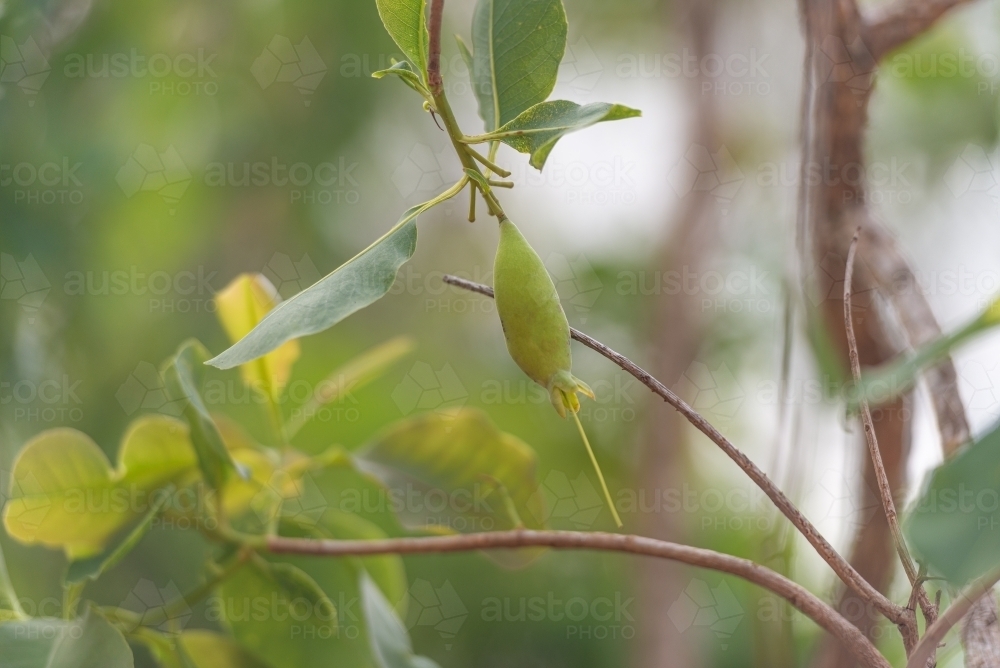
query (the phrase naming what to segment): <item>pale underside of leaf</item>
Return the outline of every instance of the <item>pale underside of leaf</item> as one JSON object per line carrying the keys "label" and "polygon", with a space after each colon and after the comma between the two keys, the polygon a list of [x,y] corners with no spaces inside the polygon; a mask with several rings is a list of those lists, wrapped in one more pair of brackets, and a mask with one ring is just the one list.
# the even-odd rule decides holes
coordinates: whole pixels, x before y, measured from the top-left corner
{"label": "pale underside of leaf", "polygon": [[582,106],[570,101],[558,100],[540,103],[528,109],[494,133],[488,133],[485,137],[496,137],[519,152],[530,154],[530,164],[541,171],[548,156],[558,140],[567,134],[590,126],[600,122],[618,120],[640,116],[641,112],[623,105],[604,103],[594,103]]}
{"label": "pale underside of leaf", "polygon": [[392,229],[362,252],[313,285],[277,306],[247,335],[208,363],[222,369],[232,368],[264,355],[291,339],[314,334],[331,327],[350,315],[383,297],[391,287],[399,267],[411,257],[415,249],[417,236],[416,217],[432,204],[425,203],[409,209]]}

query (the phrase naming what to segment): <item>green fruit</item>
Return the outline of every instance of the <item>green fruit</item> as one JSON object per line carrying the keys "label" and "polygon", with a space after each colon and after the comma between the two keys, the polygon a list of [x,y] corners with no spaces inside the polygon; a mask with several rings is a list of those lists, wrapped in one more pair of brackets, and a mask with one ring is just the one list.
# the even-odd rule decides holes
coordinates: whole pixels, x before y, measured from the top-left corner
{"label": "green fruit", "polygon": [[580,406],[577,391],[593,399],[593,392],[587,385],[572,375],[569,325],[554,285],[540,258],[513,223],[506,219],[500,222],[500,238],[494,268],[494,288],[496,304],[509,352],[516,363],[530,378],[548,390],[552,403],[559,414],[565,418],[567,410],[576,414]]}

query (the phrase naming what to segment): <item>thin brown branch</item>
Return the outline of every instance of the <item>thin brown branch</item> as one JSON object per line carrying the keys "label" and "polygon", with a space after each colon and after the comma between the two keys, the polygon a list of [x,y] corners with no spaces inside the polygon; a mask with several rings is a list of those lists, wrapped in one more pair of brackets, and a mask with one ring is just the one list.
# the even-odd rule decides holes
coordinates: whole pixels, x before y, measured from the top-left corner
{"label": "thin brown branch", "polygon": [[928,30],[947,12],[954,7],[970,0],[896,0],[876,11],[867,21],[868,46],[876,60]]}
{"label": "thin brown branch", "polygon": [[803,587],[773,571],[748,560],[704,549],[638,536],[595,532],[520,530],[444,536],[391,538],[376,540],[332,540],[272,537],[266,543],[267,550],[273,553],[334,557],[391,554],[437,553],[533,547],[546,547],[558,549],[584,549],[621,552],[673,560],[686,564],[736,575],[773,592],[786,599],[799,610],[849,647],[857,658],[870,668],[892,668],[886,660],[860,631],[829,606]]}
{"label": "thin brown branch", "polygon": [[440,95],[443,89],[440,64],[441,52],[441,38],[444,0],[432,0],[428,25],[429,37],[428,76],[428,83],[430,91],[434,96]]}
{"label": "thin brown branch", "polygon": [[[898,517],[892,493],[878,444],[868,399],[862,396],[861,401],[861,412],[865,436],[875,472],[882,504],[898,555],[911,585],[918,583],[918,572],[910,554],[899,526]],[[850,244],[845,265],[844,294],[844,315],[850,366],[856,387],[861,388],[861,370],[853,320],[852,293],[852,283],[855,260],[861,231],[859,226]]]}
{"label": "thin brown branch", "polygon": [[[911,605],[914,598],[918,602],[929,624],[936,620],[936,610],[928,598],[900,528],[892,490],[883,461],[868,400],[862,396],[861,403],[861,412],[863,427],[883,508],[896,551],[912,588]],[[852,287],[855,261],[862,227],[858,227],[849,246],[845,265],[844,288],[844,319],[850,369],[856,386],[861,388],[861,369],[853,318]],[[913,627],[904,636],[908,650],[912,648],[917,635]]]}
{"label": "thin brown branch", "polygon": [[949,631],[960,621],[979,599],[991,591],[993,586],[1000,580],[1000,568],[980,577],[959,594],[951,604],[927,630],[909,657],[906,668],[924,668],[928,660],[934,653]]}
{"label": "thin brown branch", "polygon": [[[773,482],[743,453],[702,416],[662,383],[626,357],[578,330],[571,328],[572,337],[613,362],[667,402],[730,457],[772,501],[831,567],[841,580],[864,600],[872,605],[891,621],[898,624],[907,623],[907,611],[894,603],[873,587],[840,555],[826,539]],[[446,274],[442,280],[446,283],[493,298],[493,290],[487,286]]]}

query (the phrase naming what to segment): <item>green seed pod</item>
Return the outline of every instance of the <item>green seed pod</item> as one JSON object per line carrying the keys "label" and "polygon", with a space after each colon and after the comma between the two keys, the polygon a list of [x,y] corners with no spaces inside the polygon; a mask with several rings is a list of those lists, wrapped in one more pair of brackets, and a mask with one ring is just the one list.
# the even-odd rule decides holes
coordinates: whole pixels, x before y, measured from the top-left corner
{"label": "green seed pod", "polygon": [[531,379],[548,390],[553,406],[563,418],[568,410],[576,414],[580,406],[577,391],[593,399],[593,391],[584,383],[572,375],[569,325],[554,285],[540,258],[513,223],[506,219],[500,222],[500,237],[494,268],[494,282],[495,300],[509,352],[516,363]]}

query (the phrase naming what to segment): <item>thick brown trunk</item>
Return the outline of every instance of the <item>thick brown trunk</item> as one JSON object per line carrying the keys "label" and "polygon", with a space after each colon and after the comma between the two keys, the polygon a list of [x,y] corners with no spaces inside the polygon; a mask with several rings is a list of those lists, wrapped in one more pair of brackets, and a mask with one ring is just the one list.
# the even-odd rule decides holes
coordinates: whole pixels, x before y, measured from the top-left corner
{"label": "thick brown trunk", "polygon": [[[697,637],[685,633],[669,616],[670,607],[682,594],[690,579],[685,568],[663,561],[646,560],[639,564],[638,608],[639,612],[639,648],[636,665],[642,668],[688,668],[703,665],[698,656]],[[668,386],[673,386],[695,359],[703,326],[698,297],[681,292],[675,295],[661,294],[657,298],[652,326],[654,349],[651,372]],[[649,412],[645,443],[641,458],[640,488],[647,499],[659,498],[658,493],[681,486],[687,465],[685,455],[686,422],[669,405],[653,401]],[[713,199],[708,192],[696,190],[684,197],[674,228],[662,253],[659,271],[698,270],[716,238],[718,230],[718,213]],[[715,0],[676,0],[673,9],[694,54],[708,53],[716,17]],[[696,110],[690,139],[693,144],[716,150],[717,133],[714,97],[700,94],[700,81],[689,82],[688,89],[692,107]],[[642,516],[640,530],[644,535],[683,542],[685,517],[677,513],[653,512]]]}

